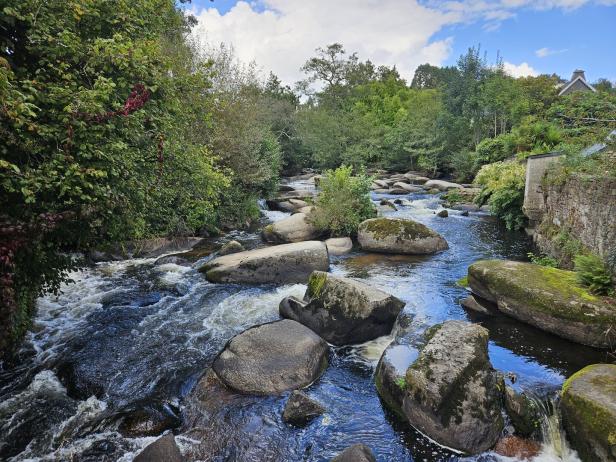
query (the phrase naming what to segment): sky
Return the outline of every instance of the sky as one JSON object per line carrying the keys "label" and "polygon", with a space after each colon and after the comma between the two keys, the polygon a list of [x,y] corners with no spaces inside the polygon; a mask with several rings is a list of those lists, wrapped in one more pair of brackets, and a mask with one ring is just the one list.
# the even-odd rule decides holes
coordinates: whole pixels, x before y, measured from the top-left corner
{"label": "sky", "polygon": [[336,42],[343,44],[347,52],[356,52],[361,60],[369,59],[376,65],[396,66],[401,75],[410,82],[416,67],[424,62],[436,65],[455,65],[459,56],[472,46],[479,46],[491,64],[499,56],[503,59],[506,71],[515,77],[553,72],[567,79],[575,68],[584,69],[589,82],[605,77],[616,83],[616,0],[257,0],[245,1],[223,0],[193,0],[188,8],[200,23],[193,30],[194,38],[207,47],[217,47],[221,43],[232,45],[238,58],[245,63],[254,61],[265,75],[271,70],[286,84],[291,85],[304,77],[299,68],[308,58],[315,55],[314,50]]}

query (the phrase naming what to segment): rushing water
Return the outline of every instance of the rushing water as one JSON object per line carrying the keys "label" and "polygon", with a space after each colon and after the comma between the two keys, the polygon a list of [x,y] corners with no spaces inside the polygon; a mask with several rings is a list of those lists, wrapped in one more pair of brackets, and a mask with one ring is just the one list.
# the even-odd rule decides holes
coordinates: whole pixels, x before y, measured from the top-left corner
{"label": "rushing water", "polygon": [[[214,390],[204,412],[195,416],[188,399],[192,388],[228,339],[252,325],[278,318],[278,302],[286,295],[303,296],[305,285],[263,286],[216,285],[208,283],[194,267],[171,264],[155,265],[155,258],[102,263],[73,275],[74,282],[63,287],[61,295],[41,297],[35,325],[16,361],[0,370],[0,459],[14,460],[127,461],[156,437],[124,438],[118,430],[124,416],[143,411],[175,424],[182,435],[176,438],[188,459],[215,461],[326,461],[351,444],[362,441],[373,449],[379,461],[426,461],[457,460],[461,457],[440,447],[402,423],[382,406],[372,380],[375,364],[391,338],[387,337],[355,347],[334,348],[329,367],[321,379],[309,388],[309,393],[326,405],[327,413],[302,430],[282,423],[280,416],[286,397],[246,397]],[[523,234],[505,232],[490,216],[474,214],[466,217],[454,211],[445,219],[434,216],[441,203],[436,196],[408,196],[412,203],[387,215],[414,218],[444,235],[451,249],[431,257],[371,255],[356,252],[332,260],[331,272],[358,277],[406,301],[405,312],[413,317],[412,328],[417,332],[446,319],[466,319],[481,323],[490,330],[489,354],[495,368],[517,376],[514,387],[529,390],[542,397],[552,397],[567,376],[586,365],[603,360],[602,354],[502,317],[486,318],[465,312],[458,303],[466,292],[454,282],[465,275],[468,265],[479,258],[524,259],[530,244]],[[577,460],[566,446],[553,441],[561,437],[558,425],[553,423],[538,461]],[[257,234],[237,233],[231,236],[249,247],[261,245]],[[481,461],[502,460],[490,452],[471,459]],[[281,219],[286,214],[267,212],[269,220]]]}

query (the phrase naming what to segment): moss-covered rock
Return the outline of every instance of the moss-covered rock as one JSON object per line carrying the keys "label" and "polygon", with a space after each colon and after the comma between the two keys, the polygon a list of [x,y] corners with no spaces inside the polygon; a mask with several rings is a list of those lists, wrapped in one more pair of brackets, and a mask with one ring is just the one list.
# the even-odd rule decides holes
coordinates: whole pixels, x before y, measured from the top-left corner
{"label": "moss-covered rock", "polygon": [[448,245],[444,238],[423,224],[411,220],[387,218],[377,218],[367,220],[361,223],[358,230],[358,240],[363,250],[383,253],[404,254],[415,254],[419,255],[432,254],[447,249]]}
{"label": "moss-covered rock", "polygon": [[403,403],[403,411],[410,424],[439,443],[466,453],[475,454],[488,450],[496,444],[504,425],[501,413],[501,404],[504,385],[488,360],[488,331],[481,326],[461,321],[449,321],[430,329],[427,333],[427,343],[406,373]]}
{"label": "moss-covered rock", "polygon": [[595,364],[587,367],[579,371],[568,379],[563,386],[561,404],[564,425],[568,436],[579,455],[584,462],[599,461],[604,462],[616,460],[616,364]]}
{"label": "moss-covered rock", "polygon": [[486,260],[476,262],[469,267],[467,275],[472,292],[487,300],[496,303],[500,311],[521,321],[573,341],[596,347],[606,348],[616,343],[616,306],[607,299],[593,295],[577,284],[575,273],[568,271],[520,262],[501,260]]}
{"label": "moss-covered rock", "polygon": [[397,317],[404,305],[402,301],[391,295],[357,280],[333,276],[320,270],[311,274],[303,301],[290,297],[283,299],[280,305],[280,313],[282,317],[292,319],[305,325],[333,344],[340,345],[361,343],[390,333]]}
{"label": "moss-covered rock", "polygon": [[540,429],[540,417],[539,408],[536,402],[531,399],[523,393],[518,393],[510,387],[506,387],[505,394],[505,407],[517,434],[524,437],[529,437],[536,436]]}

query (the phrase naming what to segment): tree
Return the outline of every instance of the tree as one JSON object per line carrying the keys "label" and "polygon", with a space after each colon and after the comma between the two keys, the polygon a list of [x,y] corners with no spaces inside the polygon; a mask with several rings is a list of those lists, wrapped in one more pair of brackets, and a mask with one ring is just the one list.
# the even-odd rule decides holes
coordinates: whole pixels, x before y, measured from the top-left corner
{"label": "tree", "polygon": [[0,22],[0,137],[3,141],[0,148],[0,351],[14,345],[29,326],[36,297],[45,290],[55,291],[77,263],[70,254],[103,242],[167,234],[190,233],[214,223],[217,201],[228,183],[205,144],[192,135],[208,114],[206,92],[210,85],[207,68],[198,63],[184,40],[192,21],[175,6],[174,0],[136,0],[132,2],[89,1],[41,2],[33,0],[6,0]]}

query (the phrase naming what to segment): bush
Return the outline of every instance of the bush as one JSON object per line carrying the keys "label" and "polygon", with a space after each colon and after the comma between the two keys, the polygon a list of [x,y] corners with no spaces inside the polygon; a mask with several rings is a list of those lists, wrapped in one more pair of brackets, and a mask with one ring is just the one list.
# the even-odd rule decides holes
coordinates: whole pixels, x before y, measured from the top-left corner
{"label": "bush", "polygon": [[591,254],[582,254],[575,257],[574,261],[575,265],[574,269],[577,274],[577,278],[579,283],[589,288],[590,292],[600,295],[609,295],[613,293],[613,288],[611,276],[604,262],[598,256]]}
{"label": "bush", "polygon": [[521,229],[526,224],[526,218],[522,211],[525,183],[525,166],[515,161],[508,161],[489,164],[482,167],[476,177],[475,182],[483,187],[476,200],[477,205],[489,204],[492,212],[500,219],[504,221],[508,229],[513,230]]}
{"label": "bush", "polygon": [[556,268],[558,267],[558,261],[555,259],[546,255],[536,255],[532,252],[529,252],[527,255],[531,263],[536,264],[542,266]]}
{"label": "bush", "polygon": [[327,170],[320,184],[321,190],[316,200],[316,210],[311,216],[311,220],[316,227],[322,230],[330,232],[332,236],[345,236],[356,233],[358,227],[361,222],[376,215],[375,209],[369,195],[372,178],[363,173],[353,176],[351,167],[342,166],[334,170]]}

